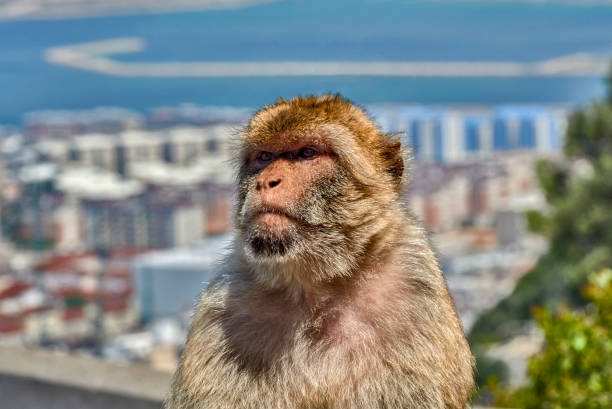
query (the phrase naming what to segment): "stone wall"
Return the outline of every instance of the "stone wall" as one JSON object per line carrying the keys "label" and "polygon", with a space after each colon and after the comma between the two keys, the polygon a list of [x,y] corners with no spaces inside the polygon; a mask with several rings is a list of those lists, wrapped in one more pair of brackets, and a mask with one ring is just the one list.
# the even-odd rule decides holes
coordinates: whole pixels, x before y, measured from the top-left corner
{"label": "stone wall", "polygon": [[39,409],[160,409],[163,398],[169,387],[170,374],[154,371],[146,367],[117,365],[90,358],[74,356],[43,351],[0,347],[0,408]]}

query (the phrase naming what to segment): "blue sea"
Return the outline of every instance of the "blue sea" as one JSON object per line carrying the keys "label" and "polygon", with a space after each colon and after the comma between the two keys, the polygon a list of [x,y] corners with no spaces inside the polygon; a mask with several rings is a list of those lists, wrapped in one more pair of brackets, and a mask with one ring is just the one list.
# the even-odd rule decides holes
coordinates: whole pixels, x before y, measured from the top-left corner
{"label": "blue sea", "polygon": [[271,102],[277,98],[312,93],[339,92],[361,104],[384,103],[468,104],[528,103],[580,104],[603,95],[605,88],[601,78],[586,77],[536,78],[481,78],[337,77],[169,78],[136,78],[114,77],[46,63],[42,55],[48,47],[120,37],[140,37],[146,41],[146,49],[139,53],[120,55],[113,58],[128,61],[240,61],[328,60],[469,61],[536,61],[581,52],[612,54],[612,6],[533,2],[366,0],[290,0],[235,9],[192,12],[52,20],[0,21],[0,123],[18,124],[25,112],[43,109],[80,109],[98,106],[120,106],[140,110],[189,102],[203,105],[252,107]]}

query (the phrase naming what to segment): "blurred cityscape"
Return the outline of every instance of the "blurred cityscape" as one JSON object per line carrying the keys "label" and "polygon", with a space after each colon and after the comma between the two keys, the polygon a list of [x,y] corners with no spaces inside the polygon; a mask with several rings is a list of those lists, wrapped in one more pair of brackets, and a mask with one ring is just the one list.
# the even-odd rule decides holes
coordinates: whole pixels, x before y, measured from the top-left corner
{"label": "blurred cityscape", "polygon": [[[234,189],[233,145],[254,110],[281,97],[337,92],[361,105],[386,132],[396,133],[411,151],[410,181],[402,195],[408,209],[428,229],[477,363],[480,403],[508,407],[561,407],[602,409],[610,407],[612,386],[608,315],[592,303],[610,307],[607,294],[585,297],[583,291],[591,273],[612,264],[610,197],[612,190],[612,72],[608,69],[612,50],[612,0],[445,0],[425,1],[333,0],[178,0],[170,3],[157,0],[0,0],[0,395],[9,397],[0,406],[37,409],[158,408],[181,353],[196,299],[231,245]],[[561,304],[589,317],[557,330],[533,319],[536,306],[552,311]],[[495,379],[512,388],[536,385],[531,406],[496,388]],[[530,359],[538,351],[552,351],[551,368]],[[583,329],[600,320],[603,324],[590,332]],[[565,405],[574,396],[579,404]]]}
{"label": "blurred cityscape", "polygon": [[[24,116],[23,125],[3,130],[1,142],[2,262],[0,277],[0,345],[18,345],[76,351],[115,361],[145,363],[157,369],[173,371],[184,341],[194,301],[230,244],[233,185],[232,143],[249,117],[249,110],[186,105],[154,109],[143,113],[121,108],[100,108],[89,110],[32,112]],[[566,125],[566,110],[555,106],[520,106],[470,107],[375,105],[366,108],[386,132],[400,132],[404,144],[412,149],[414,160],[405,200],[413,214],[425,224],[439,253],[456,306],[467,331],[478,315],[509,294],[518,278],[532,267],[547,246],[544,240],[527,232],[523,212],[543,209],[545,202],[535,179],[534,164],[539,158],[559,156]]]}

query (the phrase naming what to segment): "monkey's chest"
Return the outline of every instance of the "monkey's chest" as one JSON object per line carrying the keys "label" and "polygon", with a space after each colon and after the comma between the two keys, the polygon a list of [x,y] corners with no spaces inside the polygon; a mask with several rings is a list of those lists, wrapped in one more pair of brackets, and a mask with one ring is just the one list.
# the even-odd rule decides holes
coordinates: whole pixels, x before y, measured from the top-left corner
{"label": "monkey's chest", "polygon": [[[326,408],[381,407],[378,402],[393,393],[381,390],[382,386],[395,388],[400,383],[397,374],[393,375],[385,361],[394,357],[386,353],[386,346],[382,339],[377,338],[373,327],[356,316],[338,316],[307,325],[300,325],[287,321],[238,318],[210,327],[198,344],[216,345],[209,356],[191,354],[192,359],[186,361],[187,372],[200,374],[190,388],[199,400],[209,402],[212,397],[232,401],[232,407],[301,409]],[[393,381],[381,383],[381,379],[392,379]],[[361,402],[360,406],[355,406],[354,401]]]}
{"label": "monkey's chest", "polygon": [[[354,339],[348,340],[343,339],[321,340],[313,343],[307,337],[296,343],[295,348],[287,352],[285,356],[278,360],[265,377],[265,384],[258,385],[258,393],[262,394],[262,401],[267,401],[267,391],[275,391],[274,396],[284,396],[289,397],[285,404],[278,406],[285,408],[345,408],[362,407],[377,408],[381,399],[397,393],[396,391],[382,392],[381,388],[393,387],[400,382],[400,378],[392,376],[388,366],[383,362],[384,356],[373,348],[365,339],[360,343]],[[381,382],[382,379],[394,379],[394,382]],[[361,406],[355,406],[355,402],[361,402]]]}
{"label": "monkey's chest", "polygon": [[262,379],[303,380],[298,387],[303,389],[308,381],[315,386],[323,385],[327,388],[336,388],[332,385],[340,379],[343,385],[354,379],[364,379],[372,368],[384,367],[387,343],[380,334],[384,332],[379,321],[378,326],[358,315],[347,310],[340,314],[332,314],[299,324],[281,323],[277,321],[268,322],[252,321],[240,333],[241,345],[238,352],[238,360],[246,372],[263,375]]}

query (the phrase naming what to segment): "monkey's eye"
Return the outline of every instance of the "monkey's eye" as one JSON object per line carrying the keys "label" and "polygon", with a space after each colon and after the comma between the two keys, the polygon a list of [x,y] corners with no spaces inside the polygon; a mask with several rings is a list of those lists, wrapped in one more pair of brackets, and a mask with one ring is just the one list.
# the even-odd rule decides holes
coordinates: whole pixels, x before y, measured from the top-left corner
{"label": "monkey's eye", "polygon": [[273,154],[269,152],[263,151],[259,153],[257,157],[258,160],[263,162],[267,162],[273,159]]}
{"label": "monkey's eye", "polygon": [[306,148],[301,149],[298,153],[298,156],[302,158],[311,158],[317,155],[318,152],[315,149],[306,147],[308,148]]}

